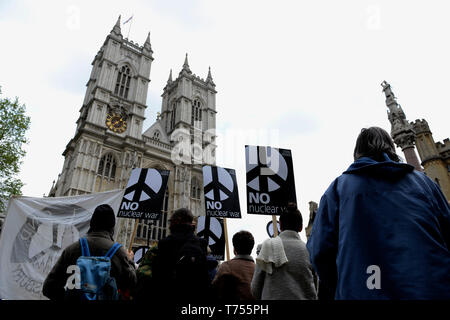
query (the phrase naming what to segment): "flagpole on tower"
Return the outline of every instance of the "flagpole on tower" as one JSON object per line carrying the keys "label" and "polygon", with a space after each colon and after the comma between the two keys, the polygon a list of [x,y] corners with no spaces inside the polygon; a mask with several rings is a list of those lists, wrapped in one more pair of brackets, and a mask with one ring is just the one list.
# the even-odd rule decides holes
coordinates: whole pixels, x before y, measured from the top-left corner
{"label": "flagpole on tower", "polygon": [[129,30],[128,31],[127,37],[129,40],[130,29],[131,31],[132,19],[130,22]]}
{"label": "flagpole on tower", "polygon": [[123,25],[129,22],[130,22],[129,28],[127,36],[127,39],[129,39],[129,36],[130,32],[133,19],[133,16],[135,15],[133,15],[123,23]]}

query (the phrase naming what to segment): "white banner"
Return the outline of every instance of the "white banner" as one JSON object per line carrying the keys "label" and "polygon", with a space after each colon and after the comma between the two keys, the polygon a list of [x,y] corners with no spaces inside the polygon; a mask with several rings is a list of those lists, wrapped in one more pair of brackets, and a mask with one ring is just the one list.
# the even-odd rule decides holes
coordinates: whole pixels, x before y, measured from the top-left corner
{"label": "white banner", "polygon": [[[0,238],[0,299],[30,300],[47,299],[42,293],[43,282],[65,248],[86,234],[89,228],[90,219],[96,207],[101,204],[109,204],[117,214],[124,190],[115,190],[107,192],[67,197],[49,197],[45,198],[23,197],[11,198],[8,205],[7,215]],[[116,228],[118,223],[116,218]]]}

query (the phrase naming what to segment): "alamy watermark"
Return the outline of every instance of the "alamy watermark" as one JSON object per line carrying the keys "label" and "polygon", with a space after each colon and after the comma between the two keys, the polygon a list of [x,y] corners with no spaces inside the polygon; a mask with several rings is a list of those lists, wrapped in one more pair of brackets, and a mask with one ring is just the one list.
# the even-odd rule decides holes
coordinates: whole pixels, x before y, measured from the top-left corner
{"label": "alamy watermark", "polygon": [[381,7],[378,5],[371,5],[366,8],[366,28],[369,30],[380,30],[381,28]]}
{"label": "alamy watermark", "polygon": [[[171,160],[175,165],[186,164],[214,165],[217,159],[234,167],[244,163],[241,161],[244,154],[244,149],[245,145],[258,146],[269,146],[273,148],[280,148],[280,134],[278,129],[230,129],[219,132],[215,129],[211,129],[203,131],[199,129],[194,124],[193,128],[177,128],[170,134],[170,140],[175,144],[171,151]],[[258,160],[268,168],[260,173],[263,175],[270,175],[276,173],[279,168],[279,157],[278,153],[273,151],[269,148],[260,148],[258,152],[251,152],[249,160],[251,164],[258,165]],[[218,144],[221,148],[216,148]]]}
{"label": "alamy watermark", "polygon": [[67,7],[66,12],[67,16],[66,25],[67,28],[72,31],[79,30],[80,28],[80,13],[81,11],[79,7],[75,5],[71,5]]}
{"label": "alamy watermark", "polygon": [[366,282],[366,285],[369,290],[377,289],[381,289],[381,270],[379,266],[377,265],[371,265],[367,267],[366,272],[368,274],[370,274]]}

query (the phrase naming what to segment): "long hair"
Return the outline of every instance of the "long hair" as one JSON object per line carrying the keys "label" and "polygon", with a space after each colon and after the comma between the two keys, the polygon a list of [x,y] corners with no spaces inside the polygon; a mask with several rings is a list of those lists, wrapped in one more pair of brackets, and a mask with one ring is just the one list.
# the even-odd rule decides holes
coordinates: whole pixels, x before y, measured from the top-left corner
{"label": "long hair", "polygon": [[383,153],[386,153],[391,160],[396,162],[400,162],[399,158],[395,151],[395,147],[393,142],[390,136],[384,129],[377,127],[372,127],[368,128],[363,128],[360,133],[357,139],[356,144],[354,151],[354,161],[362,157],[369,157],[375,160],[380,162],[385,161]]}

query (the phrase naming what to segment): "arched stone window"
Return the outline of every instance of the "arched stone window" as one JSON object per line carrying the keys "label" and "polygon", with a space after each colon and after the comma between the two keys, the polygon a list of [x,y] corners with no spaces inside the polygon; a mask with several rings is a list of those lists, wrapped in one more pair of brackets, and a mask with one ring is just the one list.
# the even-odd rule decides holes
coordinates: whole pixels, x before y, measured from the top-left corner
{"label": "arched stone window", "polygon": [[138,238],[152,240],[159,240],[167,236],[168,222],[167,218],[168,216],[168,207],[169,193],[170,192],[166,191],[163,202],[163,206],[161,218],[157,221],[153,221],[151,225],[149,225],[149,221],[142,219],[139,220],[139,224],[137,228],[136,237]]}
{"label": "arched stone window", "polygon": [[103,156],[100,160],[98,168],[97,174],[103,177],[103,178],[114,179],[115,177],[117,165],[116,166],[116,161],[114,157],[111,153],[108,153]]}
{"label": "arched stone window", "polygon": [[191,182],[191,198],[200,200],[201,188],[199,181],[194,177]]}
{"label": "arched stone window", "polygon": [[202,115],[201,103],[198,99],[194,99],[192,106],[191,115],[191,125],[192,125],[196,128],[197,128],[201,129]]}
{"label": "arched stone window", "polygon": [[172,105],[171,120],[171,125],[170,130],[173,130],[175,126],[176,116],[176,104],[175,101]]}
{"label": "arched stone window", "polygon": [[160,140],[160,132],[161,131],[157,130],[153,133],[153,139],[158,140]]}
{"label": "arched stone window", "polygon": [[167,236],[168,224],[168,211],[169,193],[167,189],[166,191],[163,202],[163,206],[162,215],[160,219],[153,227],[152,238],[155,240],[161,240],[161,239],[166,237]]}
{"label": "arched stone window", "polygon": [[131,71],[129,67],[125,65],[119,69],[115,88],[114,93],[124,98],[127,98],[130,86],[131,76]]}

